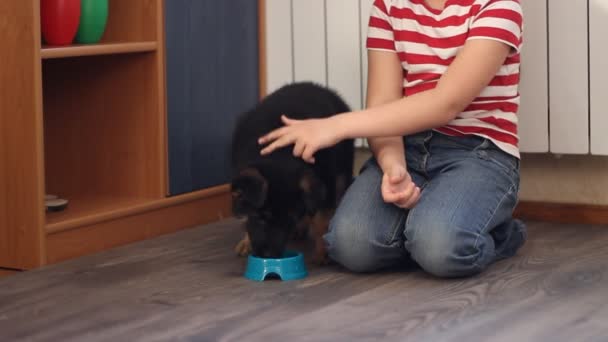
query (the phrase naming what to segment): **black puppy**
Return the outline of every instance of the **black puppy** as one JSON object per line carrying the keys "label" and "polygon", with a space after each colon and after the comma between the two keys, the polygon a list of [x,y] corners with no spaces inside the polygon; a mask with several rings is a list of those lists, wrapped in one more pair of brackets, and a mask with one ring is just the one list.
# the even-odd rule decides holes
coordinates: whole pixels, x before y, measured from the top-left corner
{"label": "black puppy", "polygon": [[284,86],[266,97],[256,106],[239,117],[233,134],[232,149],[233,177],[231,185],[233,200],[233,211],[236,217],[246,217],[246,235],[236,247],[236,252],[243,256],[251,253],[256,256],[274,258],[282,256],[290,237],[306,235],[310,227],[316,243],[315,262],[325,262],[326,254],[322,237],[327,230],[328,222],[346,189],[350,184],[353,175],[354,145],[352,140],[343,141],[332,147],[318,151],[315,155],[315,164],[309,164],[292,155],[293,145],[280,149],[267,156],[260,156],[261,147],[257,139],[273,130],[282,126],[281,115],[286,115],[294,119],[323,118],[350,110],[340,96],[328,88],[308,82],[300,82]]}

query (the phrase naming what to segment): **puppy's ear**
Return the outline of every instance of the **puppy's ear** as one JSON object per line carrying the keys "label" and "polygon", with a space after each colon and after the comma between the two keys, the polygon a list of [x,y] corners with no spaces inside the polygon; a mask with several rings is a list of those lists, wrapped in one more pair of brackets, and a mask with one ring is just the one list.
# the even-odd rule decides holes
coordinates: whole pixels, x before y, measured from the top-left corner
{"label": "puppy's ear", "polygon": [[300,177],[299,186],[302,191],[306,212],[309,215],[313,215],[319,209],[319,205],[324,201],[326,196],[327,196],[325,187],[314,174],[313,172],[308,170],[303,173]]}
{"label": "puppy's ear", "polygon": [[237,217],[251,214],[262,207],[266,200],[268,192],[268,182],[258,170],[254,168],[246,168],[239,173],[233,180],[231,184],[233,211]]}

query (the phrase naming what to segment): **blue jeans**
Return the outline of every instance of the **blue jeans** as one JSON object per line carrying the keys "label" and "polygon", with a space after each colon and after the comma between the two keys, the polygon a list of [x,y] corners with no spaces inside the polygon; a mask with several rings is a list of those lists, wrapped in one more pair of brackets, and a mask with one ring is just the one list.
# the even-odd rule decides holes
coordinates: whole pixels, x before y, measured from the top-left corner
{"label": "blue jeans", "polygon": [[516,205],[519,187],[519,159],[502,152],[489,140],[474,136],[462,137],[451,137],[432,131],[428,131],[405,138],[406,156],[408,170],[414,181],[422,190],[418,204],[409,211],[384,202],[380,190],[383,173],[373,156],[364,166],[346,193],[330,223],[328,234],[324,236],[330,258],[354,272],[370,272],[407,263],[412,260],[428,272],[439,277],[457,277],[470,276],[481,272],[495,261],[512,256],[526,242],[526,225],[511,216]]}

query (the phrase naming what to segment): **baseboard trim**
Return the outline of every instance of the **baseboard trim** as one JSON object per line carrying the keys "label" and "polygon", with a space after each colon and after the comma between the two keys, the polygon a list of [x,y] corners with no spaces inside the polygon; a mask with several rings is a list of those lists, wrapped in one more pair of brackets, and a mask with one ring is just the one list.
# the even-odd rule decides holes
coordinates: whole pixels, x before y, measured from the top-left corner
{"label": "baseboard trim", "polygon": [[2,278],[10,276],[19,273],[17,272],[21,272],[19,270],[3,268],[0,268],[0,278]]}
{"label": "baseboard trim", "polygon": [[523,201],[517,207],[514,215],[518,218],[526,220],[543,221],[547,222],[562,223],[587,224],[601,225],[608,224],[608,206],[590,205],[578,204],[535,202],[531,201]]}
{"label": "baseboard trim", "polygon": [[[91,222],[76,229],[56,230],[48,232],[47,239],[47,263],[50,264],[77,257],[102,251],[114,247],[190,228],[197,225],[213,222],[231,216],[229,190],[225,186],[211,191],[168,199],[161,205],[150,206],[142,210],[132,211],[128,215],[104,221]],[[608,224],[608,206],[601,206],[523,201],[519,204],[514,213],[515,217],[527,220],[561,223],[590,224],[600,225]],[[6,274],[12,273],[7,270]]]}

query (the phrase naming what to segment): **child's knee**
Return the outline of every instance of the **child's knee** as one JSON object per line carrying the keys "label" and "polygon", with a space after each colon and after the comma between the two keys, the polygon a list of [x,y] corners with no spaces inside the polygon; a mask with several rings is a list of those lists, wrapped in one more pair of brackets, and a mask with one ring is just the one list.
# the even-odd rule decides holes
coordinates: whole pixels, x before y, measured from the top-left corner
{"label": "child's knee", "polygon": [[369,272],[374,270],[375,266],[375,258],[371,249],[367,231],[367,227],[363,226],[355,220],[343,217],[334,217],[330,224],[329,231],[325,236],[325,240],[329,257],[336,262],[353,272]]}
{"label": "child's knee", "polygon": [[406,229],[406,241],[405,245],[411,256],[424,270],[438,277],[461,277],[470,276],[480,272],[490,263],[494,248],[493,241],[471,230],[453,225],[450,221],[436,217],[435,219],[430,218],[427,220],[415,222],[408,222]]}

